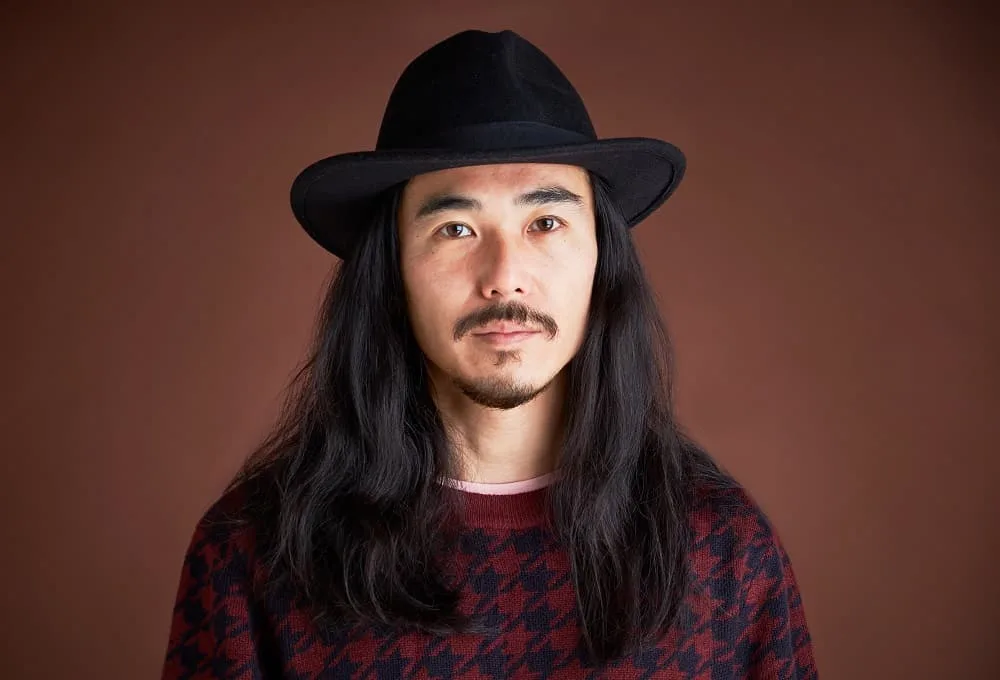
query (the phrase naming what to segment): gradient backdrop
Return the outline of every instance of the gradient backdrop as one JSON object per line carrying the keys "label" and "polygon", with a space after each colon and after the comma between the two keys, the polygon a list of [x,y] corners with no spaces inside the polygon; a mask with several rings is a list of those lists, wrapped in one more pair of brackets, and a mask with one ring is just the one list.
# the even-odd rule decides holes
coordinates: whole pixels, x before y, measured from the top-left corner
{"label": "gradient backdrop", "polygon": [[982,678],[996,670],[998,590],[998,341],[997,106],[996,12],[970,3],[679,3],[612,0],[406,3],[371,0],[361,3],[218,2],[186,3],[4,3],[0,13],[3,191],[0,284],[4,314],[0,520],[0,678],[158,678],[181,561],[194,524],[273,420],[285,382],[304,355],[322,290],[335,263],[296,226],[287,203],[288,184],[302,167],[323,155],[371,147],[389,90],[405,64],[427,46],[463,28],[514,28],[547,51],[579,87],[602,136],[654,135],[677,142],[691,162],[679,193],[634,233],[678,350],[680,416],[694,434],[748,486],[775,521],[796,565],[823,678]]}

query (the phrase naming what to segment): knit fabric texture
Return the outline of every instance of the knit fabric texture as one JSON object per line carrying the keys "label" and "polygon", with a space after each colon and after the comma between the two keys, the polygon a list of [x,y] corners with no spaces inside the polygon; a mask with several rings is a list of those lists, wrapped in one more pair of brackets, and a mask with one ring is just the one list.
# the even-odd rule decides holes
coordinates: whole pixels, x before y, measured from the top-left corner
{"label": "knit fabric texture", "polygon": [[453,488],[447,492],[466,494],[466,514],[458,550],[447,558],[461,588],[463,614],[485,613],[501,632],[494,636],[468,634],[445,636],[354,626],[335,637],[315,629],[308,614],[290,602],[262,596],[253,576],[258,567],[252,529],[222,525],[214,520],[239,508],[238,490],[219,498],[198,523],[183,563],[162,678],[243,680],[363,678],[373,680],[412,678],[471,680],[617,678],[730,680],[740,678],[775,680],[817,678],[817,673],[800,593],[789,557],[770,522],[745,489],[732,489],[701,494],[690,516],[693,538],[689,559],[694,581],[675,625],[654,645],[601,666],[588,664],[582,651],[576,601],[568,557],[548,526],[544,487],[522,493],[486,495]]}

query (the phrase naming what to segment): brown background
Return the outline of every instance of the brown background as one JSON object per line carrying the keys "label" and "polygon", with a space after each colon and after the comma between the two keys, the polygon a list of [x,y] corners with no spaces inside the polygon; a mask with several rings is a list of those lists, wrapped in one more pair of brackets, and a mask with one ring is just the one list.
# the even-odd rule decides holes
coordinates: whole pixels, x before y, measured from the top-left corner
{"label": "brown background", "polygon": [[462,28],[514,28],[546,50],[578,85],[602,136],[654,134],[672,140],[688,153],[691,170],[677,195],[635,233],[678,349],[680,415],[694,434],[743,480],[774,519],[797,567],[823,678],[979,678],[998,663],[998,458],[997,161],[995,19],[970,6],[806,4],[625,2],[621,0],[409,3],[366,0],[348,11],[329,3],[90,4],[88,9],[5,2],[2,12],[3,368],[0,677],[136,679],[158,676],[182,555],[195,522],[273,419],[282,388],[303,354],[332,261],[293,222],[286,195],[294,173],[321,155],[371,147],[388,92],[403,66],[427,46]]}

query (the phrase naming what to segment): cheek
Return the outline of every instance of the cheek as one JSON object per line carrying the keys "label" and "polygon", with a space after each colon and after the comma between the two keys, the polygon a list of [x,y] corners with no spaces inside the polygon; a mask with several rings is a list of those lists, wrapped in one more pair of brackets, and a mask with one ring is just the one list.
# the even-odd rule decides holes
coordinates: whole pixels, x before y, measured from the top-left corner
{"label": "cheek", "polygon": [[587,262],[567,269],[561,279],[562,283],[558,287],[558,299],[553,311],[558,310],[561,314],[567,341],[574,345],[578,345],[585,330],[590,306],[595,264]]}
{"label": "cheek", "polygon": [[449,336],[454,319],[450,320],[449,311],[453,306],[448,294],[450,287],[445,283],[448,279],[443,273],[426,267],[403,267],[403,277],[411,325],[420,344],[426,351],[428,347],[443,344],[442,336]]}

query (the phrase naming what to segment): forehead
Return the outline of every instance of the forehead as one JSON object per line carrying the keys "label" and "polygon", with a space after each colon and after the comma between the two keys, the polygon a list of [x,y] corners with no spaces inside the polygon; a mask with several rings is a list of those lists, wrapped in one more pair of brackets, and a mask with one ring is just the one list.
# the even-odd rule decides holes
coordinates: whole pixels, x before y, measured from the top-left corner
{"label": "forehead", "polygon": [[411,179],[404,188],[403,197],[404,204],[419,197],[446,190],[472,194],[486,195],[504,193],[517,193],[547,185],[560,185],[583,196],[589,196],[589,178],[585,169],[571,165],[524,163],[520,164],[500,164],[452,168],[419,175]]}

